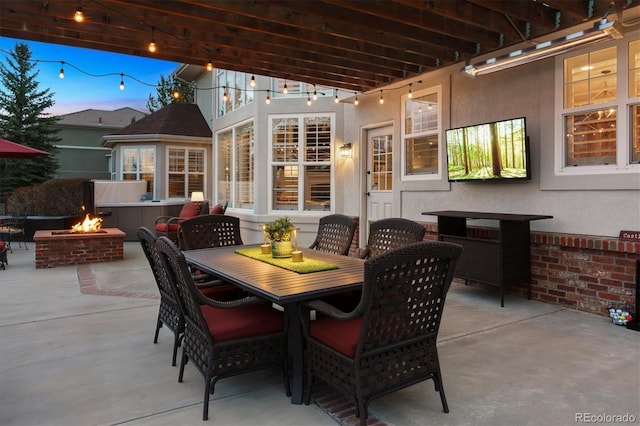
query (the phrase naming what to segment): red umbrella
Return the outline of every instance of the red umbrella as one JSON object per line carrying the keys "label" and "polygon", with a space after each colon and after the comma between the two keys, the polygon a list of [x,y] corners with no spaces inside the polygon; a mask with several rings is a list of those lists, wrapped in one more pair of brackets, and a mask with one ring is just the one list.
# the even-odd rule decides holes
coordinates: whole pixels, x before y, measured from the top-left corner
{"label": "red umbrella", "polygon": [[40,156],[51,155],[51,153],[33,148],[10,141],[0,137],[0,158],[26,158]]}

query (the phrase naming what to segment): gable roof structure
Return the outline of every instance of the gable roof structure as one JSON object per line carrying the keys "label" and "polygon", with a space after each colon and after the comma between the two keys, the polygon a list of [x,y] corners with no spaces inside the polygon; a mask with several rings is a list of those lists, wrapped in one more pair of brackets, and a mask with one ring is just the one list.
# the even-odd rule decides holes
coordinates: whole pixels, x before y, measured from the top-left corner
{"label": "gable roof structure", "polygon": [[212,138],[212,132],[197,104],[173,103],[107,136],[118,135],[164,135],[194,137]]}
{"label": "gable roof structure", "polygon": [[77,126],[122,128],[131,124],[145,117],[147,114],[138,110],[128,107],[124,107],[114,110],[87,109],[58,116],[59,121],[55,124],[66,126]]}

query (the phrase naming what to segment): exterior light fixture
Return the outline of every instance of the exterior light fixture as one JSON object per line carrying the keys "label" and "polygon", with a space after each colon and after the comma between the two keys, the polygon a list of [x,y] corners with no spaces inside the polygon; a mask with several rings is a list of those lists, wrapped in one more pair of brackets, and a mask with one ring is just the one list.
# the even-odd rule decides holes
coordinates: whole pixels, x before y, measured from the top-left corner
{"label": "exterior light fixture", "polygon": [[75,11],[74,16],[74,20],[79,23],[82,23],[84,20],[84,16],[83,11],[81,6],[78,6]]}
{"label": "exterior light fixture", "polygon": [[468,76],[473,77],[490,73],[558,55],[579,47],[582,47],[602,41],[613,39],[619,39],[624,38],[620,24],[614,21],[609,21],[603,19],[595,23],[593,28],[577,32],[558,39],[547,41],[524,49],[516,50],[508,54],[492,58],[482,62],[465,66],[461,71]]}
{"label": "exterior light fixture", "polygon": [[344,159],[352,158],[352,146],[351,142],[341,146],[340,149],[340,157]]}
{"label": "exterior light fixture", "polygon": [[155,31],[154,27],[152,27],[152,34],[150,42],[148,46],[148,48],[149,52],[154,53],[155,53],[157,49],[155,41],[154,33]]}

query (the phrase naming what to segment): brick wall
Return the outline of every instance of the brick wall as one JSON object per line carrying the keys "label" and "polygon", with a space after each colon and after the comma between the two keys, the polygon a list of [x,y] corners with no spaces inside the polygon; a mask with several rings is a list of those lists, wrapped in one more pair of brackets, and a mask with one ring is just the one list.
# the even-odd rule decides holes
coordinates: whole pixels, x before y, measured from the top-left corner
{"label": "brick wall", "polygon": [[124,251],[123,246],[124,234],[121,235],[96,237],[94,236],[67,238],[49,239],[41,241],[36,241],[35,265],[36,269],[79,264],[120,260],[124,259]]}

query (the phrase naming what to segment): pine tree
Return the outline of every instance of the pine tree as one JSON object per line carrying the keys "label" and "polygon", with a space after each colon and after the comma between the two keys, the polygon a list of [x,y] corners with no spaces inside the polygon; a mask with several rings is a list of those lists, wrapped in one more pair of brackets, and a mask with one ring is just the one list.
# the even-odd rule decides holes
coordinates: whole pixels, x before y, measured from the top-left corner
{"label": "pine tree", "polygon": [[[178,79],[173,76],[166,77],[161,75],[156,89],[157,97],[154,97],[150,94],[146,105],[148,109],[152,113],[172,103],[195,103],[195,92],[194,85]],[[176,90],[180,97],[175,96]]]}
{"label": "pine tree", "polygon": [[[34,71],[35,63],[31,58],[31,52],[27,44],[17,43],[6,59],[6,63],[0,63],[0,135],[8,140],[55,154],[57,150],[55,144],[60,141],[53,126],[59,119],[43,112],[54,105],[53,94],[48,88],[40,91],[37,79],[39,71]],[[32,158],[8,159],[0,159],[0,202],[4,202],[4,196],[19,187],[39,184],[53,177],[58,167],[57,159],[52,155]]]}

